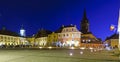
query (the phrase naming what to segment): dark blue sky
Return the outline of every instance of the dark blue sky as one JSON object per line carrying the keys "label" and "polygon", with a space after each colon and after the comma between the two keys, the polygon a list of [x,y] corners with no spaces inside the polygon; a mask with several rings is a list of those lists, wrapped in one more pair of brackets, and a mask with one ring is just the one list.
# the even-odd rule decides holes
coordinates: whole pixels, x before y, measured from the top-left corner
{"label": "dark blue sky", "polygon": [[80,29],[80,22],[83,16],[84,7],[85,9],[86,7],[87,16],[89,20],[90,24],[90,30],[95,36],[103,39],[103,40],[108,36],[112,35],[115,32],[111,32],[109,28],[111,24],[117,25],[118,20],[118,16],[120,5],[120,0],[0,0],[0,28],[2,28],[2,26],[5,26],[7,30],[8,29],[12,31],[18,32],[19,34],[19,30],[22,24],[23,25],[24,25],[25,30],[26,28],[26,33],[27,35],[31,35],[35,33],[40,29],[43,28],[53,31],[57,30],[61,25],[66,25],[73,24],[77,25],[77,28]]}

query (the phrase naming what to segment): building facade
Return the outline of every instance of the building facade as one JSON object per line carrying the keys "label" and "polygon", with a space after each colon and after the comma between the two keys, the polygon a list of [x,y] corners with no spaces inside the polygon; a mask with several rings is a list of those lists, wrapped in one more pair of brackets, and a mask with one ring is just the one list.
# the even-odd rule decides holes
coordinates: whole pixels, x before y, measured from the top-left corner
{"label": "building facade", "polygon": [[47,46],[48,38],[48,34],[51,34],[52,32],[48,30],[42,29],[40,29],[35,36],[35,46]]}
{"label": "building facade", "polygon": [[69,47],[73,46],[77,46],[76,47],[80,46],[81,35],[81,31],[80,33],[79,31],[76,27],[75,25],[70,25],[66,26],[62,26],[62,29],[60,33],[58,33],[58,41],[61,42],[61,46],[67,46],[65,47],[71,46]]}
{"label": "building facade", "polygon": [[118,37],[120,36],[118,34],[114,34],[109,37],[107,37],[104,43],[106,47],[118,48],[119,41]]}
{"label": "building facade", "polygon": [[4,46],[2,45],[7,46],[15,46],[13,47],[20,45],[18,46],[22,45],[21,46],[29,44],[28,43],[26,39],[27,38],[22,37],[18,34],[14,32],[7,30],[4,28],[0,30],[0,46]]}
{"label": "building facade", "polygon": [[52,33],[48,35],[48,40],[47,45],[50,46],[57,46],[58,38],[58,33],[52,32]]}

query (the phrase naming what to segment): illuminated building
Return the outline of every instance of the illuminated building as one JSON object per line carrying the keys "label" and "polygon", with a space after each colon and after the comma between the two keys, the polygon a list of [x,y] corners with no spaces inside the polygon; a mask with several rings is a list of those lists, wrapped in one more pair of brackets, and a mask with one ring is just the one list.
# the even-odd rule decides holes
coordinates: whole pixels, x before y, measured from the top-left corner
{"label": "illuminated building", "polygon": [[75,27],[77,26],[70,24],[72,25],[64,26],[63,24],[63,26],[59,28],[60,29],[56,31],[58,34],[58,41],[62,42],[61,43],[61,46],[64,46],[62,47],[67,46],[77,46],[75,47],[80,46],[81,35],[81,31],[80,33],[79,30]]}
{"label": "illuminated building", "polygon": [[50,33],[52,32],[44,29],[40,29],[36,35],[35,36],[35,45],[38,46],[47,46],[48,38],[48,34],[52,34]]}
{"label": "illuminated building", "polygon": [[118,48],[119,40],[118,41],[119,35],[118,34],[115,34],[111,35],[111,36],[106,38],[105,44],[109,44],[107,45],[110,46],[113,48]]}
{"label": "illuminated building", "polygon": [[6,29],[4,26],[0,31],[0,47],[1,45],[10,46],[23,45],[27,44],[25,43],[26,41],[26,39],[22,37],[20,37],[20,35],[14,32],[7,30]]}
{"label": "illuminated building", "polygon": [[79,46],[84,47],[88,47],[86,48],[91,47],[97,48],[102,47],[103,47],[103,45],[101,41],[102,40],[100,40],[93,35],[92,32],[90,32],[89,26],[89,22],[86,15],[86,11],[84,10],[83,18],[82,19],[80,25],[81,25],[80,29],[81,27],[80,31],[82,32],[81,37],[81,45]]}
{"label": "illuminated building", "polygon": [[50,46],[56,46],[56,44],[58,41],[58,33],[52,32],[52,33],[48,35],[48,44],[47,42],[48,46],[52,45]]}
{"label": "illuminated building", "polygon": [[26,39],[29,43],[29,46],[30,44],[33,48],[35,45],[35,37],[31,36],[33,37],[30,36],[27,36]]}

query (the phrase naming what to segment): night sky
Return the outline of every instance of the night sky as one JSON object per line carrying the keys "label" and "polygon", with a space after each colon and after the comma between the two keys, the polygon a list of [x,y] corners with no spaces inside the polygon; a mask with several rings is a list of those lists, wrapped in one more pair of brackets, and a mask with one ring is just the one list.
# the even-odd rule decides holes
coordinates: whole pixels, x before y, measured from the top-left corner
{"label": "night sky", "polygon": [[60,26],[65,25],[73,24],[78,26],[77,27],[80,31],[80,22],[83,16],[84,7],[86,10],[88,19],[90,23],[90,30],[96,37],[101,38],[102,38],[103,41],[107,36],[113,35],[111,34],[115,33],[111,31],[110,30],[109,28],[111,24],[117,25],[120,5],[120,0],[0,0],[0,28],[1,30],[4,25],[6,28],[7,29],[19,33],[19,32],[21,25],[23,25],[26,31],[26,34],[29,35],[35,34],[38,30],[42,28],[53,31],[57,30]]}

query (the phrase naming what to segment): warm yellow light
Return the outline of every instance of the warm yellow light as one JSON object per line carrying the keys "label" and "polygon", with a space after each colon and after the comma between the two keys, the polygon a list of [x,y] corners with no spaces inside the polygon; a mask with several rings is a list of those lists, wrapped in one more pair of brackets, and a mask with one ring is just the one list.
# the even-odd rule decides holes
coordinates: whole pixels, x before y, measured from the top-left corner
{"label": "warm yellow light", "polygon": [[39,47],[40,49],[44,47]]}
{"label": "warm yellow light", "polygon": [[91,46],[89,49],[93,49]]}
{"label": "warm yellow light", "polygon": [[71,49],[76,49],[73,47],[71,47]]}
{"label": "warm yellow light", "polygon": [[48,47],[50,49],[53,47]]}
{"label": "warm yellow light", "polygon": [[75,46],[79,46],[79,42],[77,40],[75,43]]}
{"label": "warm yellow light", "polygon": [[84,50],[86,48],[84,47],[79,48]]}

